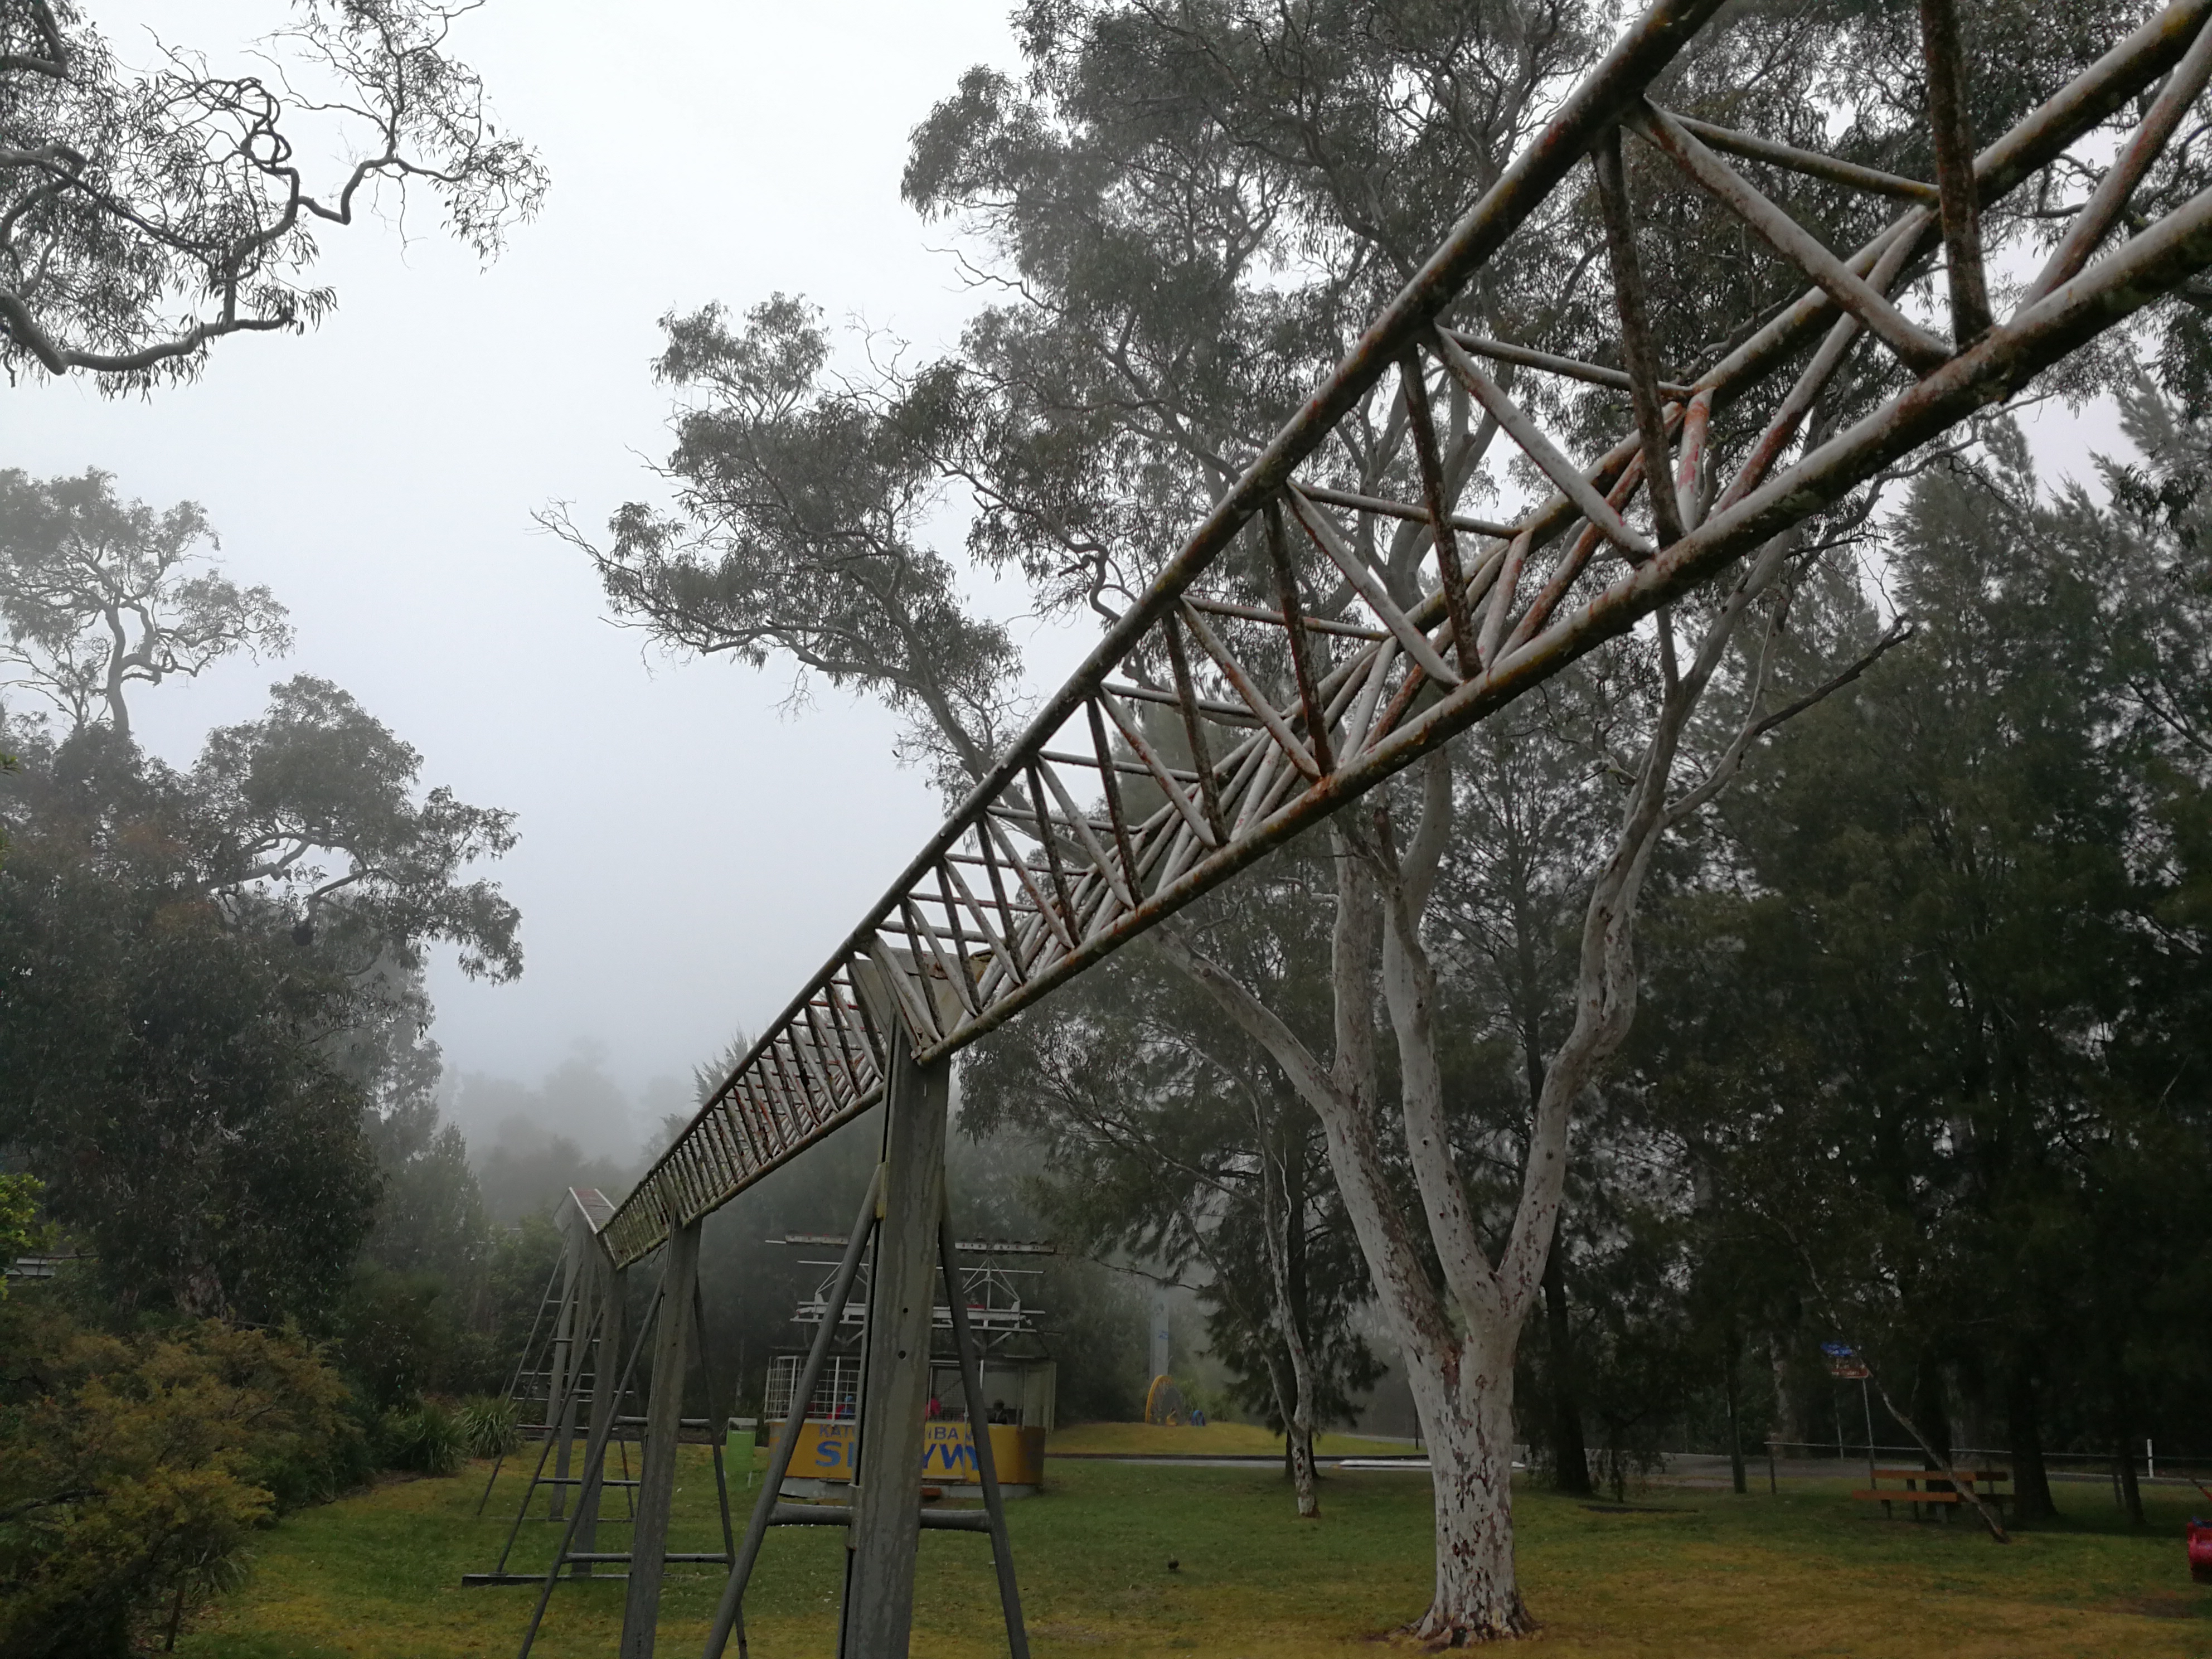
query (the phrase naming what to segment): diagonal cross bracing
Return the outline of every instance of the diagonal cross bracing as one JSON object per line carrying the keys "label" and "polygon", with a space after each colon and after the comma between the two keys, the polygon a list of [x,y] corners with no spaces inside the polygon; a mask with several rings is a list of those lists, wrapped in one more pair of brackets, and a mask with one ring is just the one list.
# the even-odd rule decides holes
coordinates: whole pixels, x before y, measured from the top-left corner
{"label": "diagonal cross bracing", "polygon": [[[1908,310],[1947,235],[1937,185],[1875,173],[1761,137],[1678,120],[1644,101],[1654,80],[1719,9],[1719,0],[1664,0],[1640,16],[1208,514],[1139,601],[1121,617],[614,1213],[604,1236],[626,1264],[882,1098],[893,1014],[863,1000],[855,964],[874,963],[924,1063],[960,1048],[1542,680],[2159,299],[2212,261],[2212,191],[2185,203],[2091,261],[2207,73],[2209,0],[2177,0],[1971,160],[1978,209],[1991,208],[2177,71],[2040,281],[2009,315],[1960,346]],[[1776,268],[1812,277],[1799,299],[1697,374],[1661,380],[1644,347],[1601,363],[1492,337],[1476,317],[1455,315],[1475,276],[1555,191],[1586,188],[1585,159],[1626,136],[1695,161],[1667,179],[1758,216],[1772,206],[1711,152],[1716,149],[1904,205],[1886,229],[1848,255],[1817,246],[1797,227],[1770,223]],[[1309,477],[1344,417],[1386,393],[1432,419],[1456,385],[1471,386],[1561,488],[1512,525],[1471,519],[1449,500],[1437,454],[1416,455],[1408,419],[1385,422],[1403,455],[1395,491],[1347,491]],[[1623,415],[1620,441],[1586,465],[1571,460],[1476,359],[1666,399],[1656,420]],[[1904,343],[1917,379],[1847,429],[1803,450],[1799,431],[1824,386],[1853,355]],[[1273,607],[1242,602],[1215,567],[1249,526],[1276,571]],[[1319,615],[1287,558],[1286,525],[1299,525],[1328,556],[1303,562],[1339,591],[1343,615]],[[1391,592],[1370,553],[1394,535],[1419,537],[1423,575],[1413,590]],[[1723,455],[1708,427],[1715,409],[1734,406],[1760,435]],[[1630,520],[1657,456],[1668,507]],[[1161,751],[1170,731],[1188,755]]]}

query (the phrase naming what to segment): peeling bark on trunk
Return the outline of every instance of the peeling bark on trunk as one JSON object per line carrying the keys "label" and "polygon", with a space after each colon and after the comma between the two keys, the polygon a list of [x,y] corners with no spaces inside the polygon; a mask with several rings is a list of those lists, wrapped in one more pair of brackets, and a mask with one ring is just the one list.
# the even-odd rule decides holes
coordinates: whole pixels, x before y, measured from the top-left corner
{"label": "peeling bark on trunk", "polygon": [[[1273,1280],[1275,1321],[1291,1376],[1291,1395],[1285,1415],[1286,1457],[1301,1519],[1318,1519],[1320,1515],[1313,1450],[1315,1392],[1311,1357],[1303,1325],[1303,1238],[1304,1231],[1303,1131],[1279,1118],[1273,1127],[1277,1146],[1262,1147],[1262,1224]],[[1289,1143],[1294,1136],[1299,1147],[1295,1176]],[[1278,1385],[1279,1409],[1284,1405]]]}
{"label": "peeling bark on trunk", "polygon": [[1453,1645],[1528,1635],[1537,1627],[1517,1592],[1510,1486],[1514,1445],[1510,1341],[1485,1356],[1472,1338],[1458,1352],[1460,1386],[1444,1387],[1442,1375],[1425,1379],[1436,1391],[1431,1400],[1417,1386],[1414,1397],[1429,1437],[1437,1552],[1432,1601],[1427,1612],[1409,1631],[1416,1638]]}

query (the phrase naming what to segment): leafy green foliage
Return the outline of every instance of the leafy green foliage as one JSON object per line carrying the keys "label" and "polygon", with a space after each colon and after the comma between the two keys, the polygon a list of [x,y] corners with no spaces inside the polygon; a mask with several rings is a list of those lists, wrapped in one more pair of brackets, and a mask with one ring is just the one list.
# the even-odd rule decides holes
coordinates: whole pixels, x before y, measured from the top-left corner
{"label": "leafy green foliage", "polygon": [[512,812],[467,805],[441,786],[414,799],[422,757],[335,684],[302,674],[271,688],[271,703],[261,720],[212,732],[185,787],[193,804],[198,876],[210,888],[228,890],[252,883],[262,899],[297,918],[320,946],[358,975],[376,963],[410,974],[433,941],[453,945],[464,974],[503,982],[521,972],[518,913],[493,884],[461,878],[468,865],[507,853],[516,842]]}
{"label": "leafy green foliage", "polygon": [[[1894,530],[1892,580],[1923,633],[1850,695],[1822,709],[1731,804],[1714,869],[1671,906],[1645,1078],[1662,1133],[1686,1144],[1715,1224],[1710,1260],[1748,1266],[1731,1301],[1737,1317],[1849,1341],[1869,1357],[1891,1402],[1940,1449],[1961,1414],[2003,1434],[2031,1468],[2045,1443],[2110,1452],[2195,1436],[2194,1400],[2212,1382],[2212,1346],[2182,1307],[2205,1292],[2195,1218],[2212,1199],[2212,1073],[2205,1066],[2207,915],[2199,906],[2209,820],[2204,573],[2189,539],[2207,435],[2143,388],[2130,406],[2152,465],[2120,481],[2109,508],[2078,489],[2041,490],[2016,432],[1919,479]],[[2051,1497],[2032,1479],[2031,1513]]]}
{"label": "leafy green foliage", "polygon": [[[33,1175],[0,1173],[0,1267],[12,1262],[16,1257],[43,1247],[48,1231],[39,1220],[39,1198],[44,1185]],[[0,1277],[0,1300],[8,1295],[7,1279]]]}
{"label": "leafy green foliage", "polygon": [[0,1137],[21,1149],[48,1183],[50,1213],[94,1242],[102,1279],[118,1304],[231,1310],[265,1319],[322,1308],[366,1234],[375,1195],[374,1170],[360,1133],[363,1093],[331,1065],[319,1048],[324,1032],[343,1020],[348,989],[336,976],[298,963],[287,942],[231,927],[215,902],[81,857],[43,834],[21,844],[0,880],[0,1015],[12,1061],[0,1074]]}
{"label": "leafy green foliage", "polygon": [[[483,1218],[457,1136],[439,1137],[428,1093],[437,1074],[421,979],[431,945],[452,944],[465,973],[501,980],[520,972],[517,913],[491,883],[467,878],[466,866],[513,846],[512,815],[417,789],[421,757],[336,686],[303,675],[276,687],[264,718],[212,732],[196,766],[183,773],[140,752],[129,737],[121,685],[190,669],[180,615],[275,609],[264,593],[240,594],[211,573],[164,597],[127,603],[92,592],[178,586],[138,544],[169,535],[143,507],[117,507],[102,477],[36,485],[12,473],[0,482],[0,600],[15,641],[37,646],[57,684],[69,684],[68,654],[38,629],[103,629],[103,605],[139,622],[131,650],[76,679],[106,685],[104,720],[87,701],[59,743],[29,732],[24,769],[0,797],[18,842],[0,884],[0,1028],[13,1060],[0,1081],[0,1134],[49,1182],[53,1218],[88,1233],[118,1304],[316,1319],[336,1300],[377,1202],[381,1152],[398,1200],[381,1237],[386,1255],[402,1265],[432,1251],[466,1277],[483,1252]],[[58,514],[73,551],[46,559],[34,529]],[[47,565],[80,572],[86,592],[39,585]],[[193,508],[170,514],[180,547],[204,530]],[[232,636],[210,622],[197,634],[203,659]],[[102,512],[122,526],[94,534]]]}
{"label": "leafy green foliage", "polygon": [[4,1318],[9,1374],[0,1384],[0,1652],[11,1659],[118,1659],[152,1624],[238,1582],[252,1532],[284,1508],[325,1498],[360,1477],[362,1452],[337,1375],[298,1337],[192,1321],[162,1333],[125,1338],[79,1329],[43,1298],[18,1297]]}
{"label": "leafy green foliage", "polygon": [[379,1425],[385,1461],[390,1467],[446,1478],[458,1473],[470,1454],[470,1444],[460,1419],[441,1406],[425,1401],[409,1411],[388,1413]]}
{"label": "leafy green foliage", "polygon": [[966,609],[953,564],[921,544],[921,531],[942,486],[934,457],[912,434],[931,418],[929,388],[883,394],[844,386],[828,370],[829,343],[811,307],[781,294],[751,308],[737,328],[720,306],[662,319],[668,342],[655,374],[694,398],[678,422],[678,447],[665,469],[680,485],[675,514],[630,502],[612,519],[613,546],[603,552],[556,522],[597,562],[611,605],[674,647],[762,665],[780,650],[834,686],[866,688],[908,717],[911,750],[931,757],[950,794],[979,776],[1011,726],[1017,653],[1005,629]]}
{"label": "leafy green foliage", "polygon": [[346,1293],[337,1311],[337,1352],[347,1373],[371,1404],[381,1410],[406,1408],[418,1401],[425,1390],[441,1383],[458,1336],[445,1277],[428,1270],[399,1274],[365,1260],[356,1264]]}
{"label": "leafy green foliage", "polygon": [[477,1394],[461,1401],[453,1416],[456,1430],[470,1456],[480,1458],[495,1458],[513,1453],[520,1444],[518,1407],[513,1398]]}

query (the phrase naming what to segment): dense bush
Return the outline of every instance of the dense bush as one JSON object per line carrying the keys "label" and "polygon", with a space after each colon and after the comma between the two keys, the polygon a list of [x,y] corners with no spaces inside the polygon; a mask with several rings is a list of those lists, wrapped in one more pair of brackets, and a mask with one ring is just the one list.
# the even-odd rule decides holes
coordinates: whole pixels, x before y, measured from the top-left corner
{"label": "dense bush", "polygon": [[425,1402],[409,1411],[387,1413],[383,1425],[383,1456],[387,1467],[441,1477],[458,1474],[469,1453],[460,1425],[454,1415],[434,1403]]}
{"label": "dense bush", "polygon": [[509,1398],[479,1394],[463,1401],[455,1418],[468,1453],[475,1457],[496,1458],[514,1452],[520,1440],[516,1402]]}
{"label": "dense bush", "polygon": [[[425,1395],[464,1396],[501,1392],[507,1383],[542,1296],[549,1259],[559,1248],[548,1222],[524,1238],[506,1231],[489,1242],[487,1262],[465,1265],[465,1273],[427,1270],[395,1271],[368,1258],[356,1263],[333,1322],[337,1356],[349,1382],[376,1411],[408,1411]],[[526,1288],[514,1291],[508,1281],[526,1279]]]}
{"label": "dense bush", "polygon": [[10,1359],[0,1388],[0,1659],[98,1659],[121,1655],[202,1598],[234,1584],[244,1568],[248,1534],[288,1506],[326,1496],[365,1473],[364,1450],[337,1374],[299,1337],[197,1320],[157,1334],[121,1337],[79,1328],[50,1297],[14,1298],[0,1324],[0,1348]]}
{"label": "dense bush", "polygon": [[[106,857],[107,847],[167,848],[187,806],[165,797],[135,752],[94,733],[76,740],[33,779],[42,811],[16,840],[0,883],[0,1140],[45,1182],[47,1216],[90,1244],[113,1305],[270,1321],[318,1318],[340,1288],[373,1219],[377,1171],[362,1132],[364,1092],[331,1063],[325,1036],[351,1018],[351,982],[334,967],[304,958],[281,916],[242,928],[233,904],[200,892],[190,871]],[[84,796],[136,789],[157,796],[158,808],[90,827],[64,814]]]}
{"label": "dense bush", "polygon": [[[38,1199],[44,1184],[27,1174],[0,1174],[0,1260],[10,1260],[43,1247],[47,1231],[38,1218]],[[0,1277],[0,1299],[7,1296],[7,1279]]]}

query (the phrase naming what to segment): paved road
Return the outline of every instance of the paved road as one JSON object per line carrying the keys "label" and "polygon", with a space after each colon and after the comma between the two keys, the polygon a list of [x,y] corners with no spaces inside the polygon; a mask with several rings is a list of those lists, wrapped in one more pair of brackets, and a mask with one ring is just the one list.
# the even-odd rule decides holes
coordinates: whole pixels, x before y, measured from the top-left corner
{"label": "paved road", "polygon": [[[1054,1453],[1054,1461],[1064,1458],[1155,1466],[1206,1468],[1274,1468],[1282,1463],[1279,1455]],[[1666,1484],[1692,1488],[1727,1489],[1731,1484],[1730,1465],[1725,1455],[1666,1454],[1662,1468],[1650,1478]],[[1772,1469],[1775,1480],[1860,1480],[1865,1472],[1863,1461],[1849,1458],[1778,1458]],[[1403,1455],[1320,1456],[1316,1459],[1318,1467],[1426,1474],[1432,1468],[1425,1454],[1410,1448]],[[2052,1482],[2110,1486],[2110,1468],[2053,1468],[2049,1472]],[[2197,1490],[2186,1477],[2161,1475],[2154,1480],[2137,1476],[2142,1484],[2155,1490]],[[1768,1480],[1768,1462],[1763,1455],[1746,1457],[1746,1476],[1754,1488]],[[1902,1463],[1902,1458],[1885,1457],[1885,1465]]]}
{"label": "paved road", "polygon": [[[1284,1461],[1280,1455],[1048,1453],[1049,1460],[1103,1461],[1139,1465],[1204,1468],[1279,1468]],[[1363,1469],[1406,1469],[1425,1473],[1431,1468],[1425,1454],[1410,1452],[1401,1456],[1316,1456],[1316,1467]]]}

